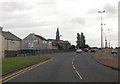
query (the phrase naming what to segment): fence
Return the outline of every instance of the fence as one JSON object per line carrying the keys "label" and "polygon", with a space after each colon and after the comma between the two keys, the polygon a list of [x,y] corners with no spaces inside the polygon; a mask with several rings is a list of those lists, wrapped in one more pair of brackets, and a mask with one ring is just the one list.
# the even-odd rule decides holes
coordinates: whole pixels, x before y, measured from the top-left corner
{"label": "fence", "polygon": [[57,53],[70,52],[74,52],[76,50],[72,49],[63,49],[65,50],[57,49],[45,49],[43,50],[20,50],[18,56],[23,56],[36,55],[41,55],[48,54]]}
{"label": "fence", "polygon": [[5,57],[13,57],[18,56],[16,55],[20,52],[19,51],[15,51],[5,50]]}

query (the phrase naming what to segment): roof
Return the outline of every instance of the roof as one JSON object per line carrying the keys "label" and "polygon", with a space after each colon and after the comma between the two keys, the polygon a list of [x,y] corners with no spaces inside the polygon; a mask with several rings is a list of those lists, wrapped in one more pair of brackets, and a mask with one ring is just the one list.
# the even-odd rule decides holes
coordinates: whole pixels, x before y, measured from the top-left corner
{"label": "roof", "polygon": [[70,44],[68,41],[58,41],[58,43]]}
{"label": "roof", "polygon": [[2,31],[2,35],[6,38],[4,39],[11,40],[20,41],[21,39],[15,35],[8,31]]}
{"label": "roof", "polygon": [[33,35],[43,40],[48,41],[43,37],[35,34]]}
{"label": "roof", "polygon": [[69,41],[65,41],[61,40],[60,41],[56,41],[56,39],[48,39],[48,41],[52,41],[54,43],[59,43],[70,44],[70,42]]}
{"label": "roof", "polygon": [[56,39],[48,39],[48,41],[56,41]]}

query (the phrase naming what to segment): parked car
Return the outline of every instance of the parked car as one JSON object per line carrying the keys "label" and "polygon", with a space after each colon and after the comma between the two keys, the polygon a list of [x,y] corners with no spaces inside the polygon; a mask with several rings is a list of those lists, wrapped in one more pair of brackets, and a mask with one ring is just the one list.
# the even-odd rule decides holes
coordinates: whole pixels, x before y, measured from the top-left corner
{"label": "parked car", "polygon": [[76,53],[82,53],[82,49],[76,49]]}
{"label": "parked car", "polygon": [[90,52],[96,52],[95,49],[91,49]]}
{"label": "parked car", "polygon": [[88,49],[86,48],[85,47],[84,52],[88,52]]}
{"label": "parked car", "polygon": [[114,48],[111,52],[111,54],[117,54],[117,50],[114,50]]}

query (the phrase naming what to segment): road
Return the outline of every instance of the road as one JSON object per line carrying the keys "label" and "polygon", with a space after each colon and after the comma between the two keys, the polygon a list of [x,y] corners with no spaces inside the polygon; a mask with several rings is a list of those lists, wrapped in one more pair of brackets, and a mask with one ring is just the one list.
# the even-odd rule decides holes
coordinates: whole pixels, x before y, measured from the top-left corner
{"label": "road", "polygon": [[93,54],[91,53],[78,53],[72,52],[70,53],[55,54],[49,57],[53,58],[53,60],[39,66],[18,76],[8,81],[9,82],[118,82],[118,71],[102,65],[96,62],[92,57]]}

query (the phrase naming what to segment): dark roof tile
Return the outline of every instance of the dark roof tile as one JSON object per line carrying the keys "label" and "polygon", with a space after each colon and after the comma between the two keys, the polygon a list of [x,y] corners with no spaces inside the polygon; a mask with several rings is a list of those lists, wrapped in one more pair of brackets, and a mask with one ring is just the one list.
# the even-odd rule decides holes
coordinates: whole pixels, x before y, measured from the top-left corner
{"label": "dark roof tile", "polygon": [[21,39],[15,35],[8,31],[9,32],[3,31],[2,30],[2,35],[6,38],[4,39],[11,40],[20,41]]}
{"label": "dark roof tile", "polygon": [[41,36],[35,34],[33,35],[43,40],[48,41],[46,39]]}

